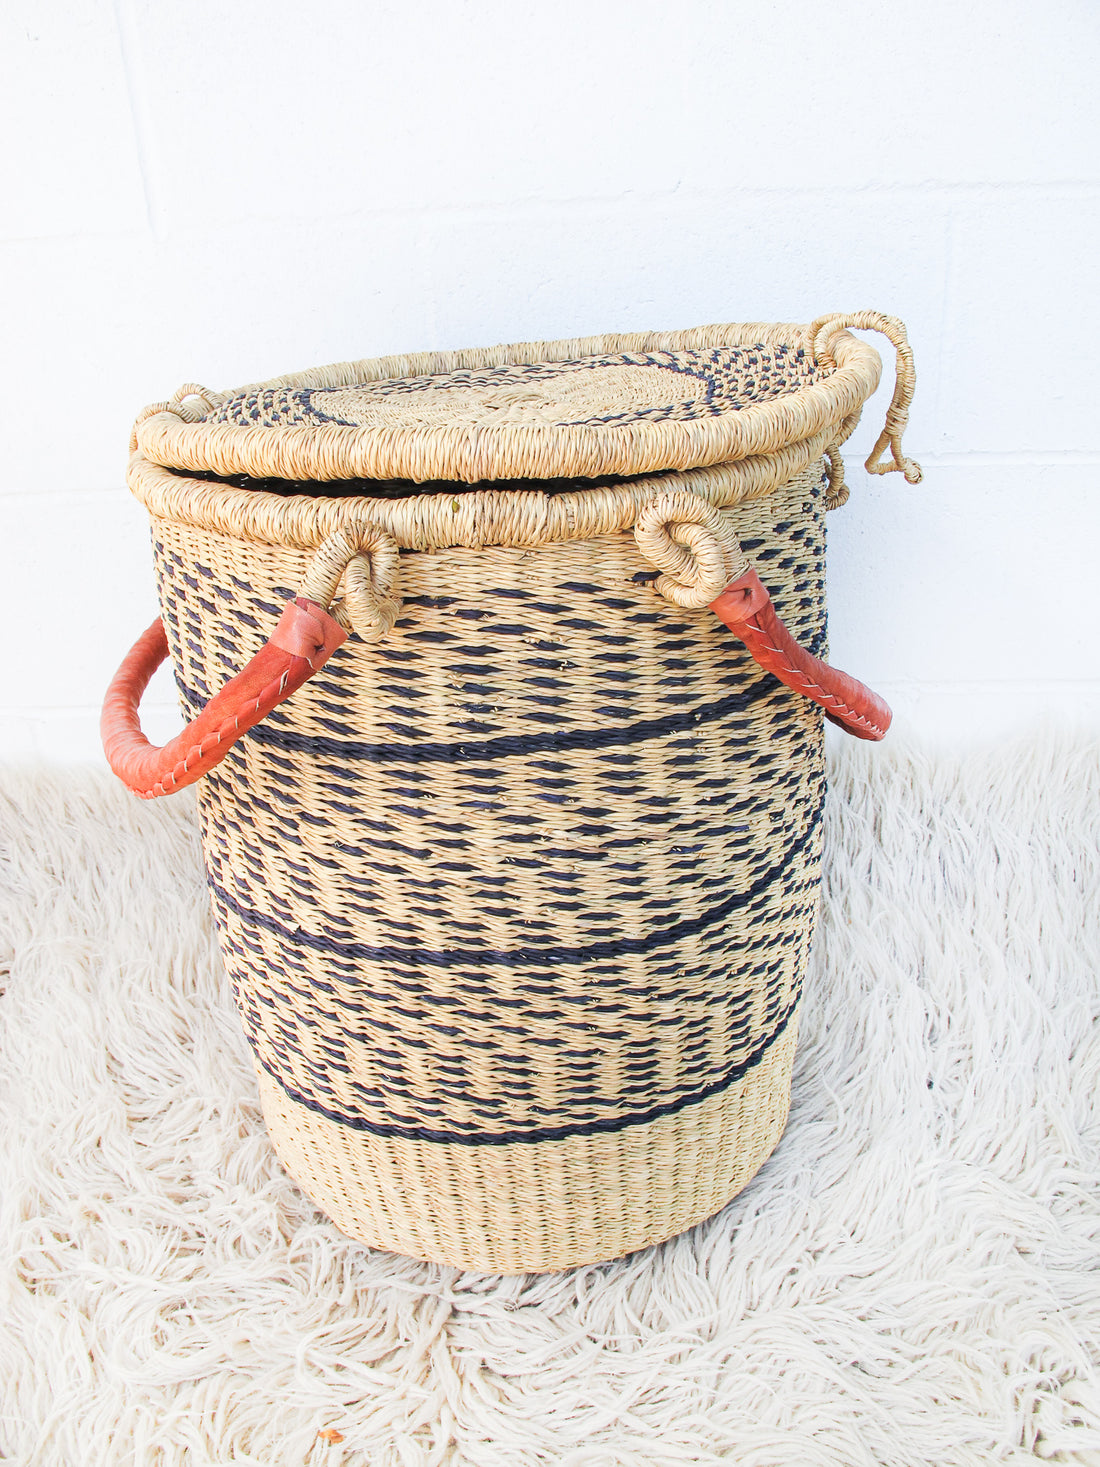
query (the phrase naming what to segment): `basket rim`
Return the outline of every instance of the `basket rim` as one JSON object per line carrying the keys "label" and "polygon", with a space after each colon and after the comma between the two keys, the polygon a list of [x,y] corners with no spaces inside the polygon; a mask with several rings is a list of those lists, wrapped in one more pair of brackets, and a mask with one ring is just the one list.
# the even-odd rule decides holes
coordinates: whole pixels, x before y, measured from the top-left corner
{"label": "basket rim", "polygon": [[[139,416],[132,445],[150,463],[186,471],[321,482],[357,478],[474,484],[501,479],[593,478],[685,471],[769,456],[818,435],[857,412],[879,384],[882,363],[874,348],[843,330],[833,334],[824,361],[815,351],[814,325],[790,323],[726,323],[673,332],[618,334],[359,360],[289,374],[216,394],[188,385],[169,402],[153,404]],[[798,348],[825,367],[823,376],[789,393],[705,418],[571,425],[486,422],[359,427],[341,425],[248,427],[206,421],[207,415],[234,397],[256,389],[327,388],[501,366],[563,362],[600,355],[666,352],[752,346]]]}
{"label": "basket rim", "polygon": [[148,460],[139,449],[131,455],[127,477],[130,490],[152,517],[247,541],[301,550],[314,550],[341,526],[370,525],[391,535],[402,550],[499,547],[533,548],[546,543],[586,539],[631,529],[642,506],[662,492],[683,488],[720,510],[762,496],[805,471],[853,430],[858,412],[839,426],[830,423],[824,430],[772,453],[688,471],[645,476],[618,483],[551,494],[536,486],[529,489],[468,489],[456,484],[443,493],[418,493],[399,498],[281,494],[192,478]]}

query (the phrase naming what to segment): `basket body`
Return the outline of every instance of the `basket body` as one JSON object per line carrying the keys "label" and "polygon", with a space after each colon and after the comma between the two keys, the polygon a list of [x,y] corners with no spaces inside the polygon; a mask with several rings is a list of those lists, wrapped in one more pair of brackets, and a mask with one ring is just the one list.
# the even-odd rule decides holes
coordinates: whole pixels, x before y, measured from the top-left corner
{"label": "basket body", "polygon": [[[491,1271],[543,1270],[610,1258],[672,1235],[719,1210],[749,1179],[776,1144],[787,1116],[799,997],[816,911],[823,784],[821,711],[764,673],[714,615],[672,607],[652,590],[652,570],[627,531],[530,547],[406,550],[401,556],[402,616],[378,646],[351,639],[297,695],[241,740],[199,786],[204,849],[221,946],[259,1075],[265,1115],[277,1152],[302,1187],[350,1236],[414,1256]],[[154,514],[153,533],[161,605],[185,713],[190,717],[264,640],[264,630],[301,578],[309,552]],[[765,495],[725,510],[792,632],[815,652],[823,652],[824,463],[818,458]]]}

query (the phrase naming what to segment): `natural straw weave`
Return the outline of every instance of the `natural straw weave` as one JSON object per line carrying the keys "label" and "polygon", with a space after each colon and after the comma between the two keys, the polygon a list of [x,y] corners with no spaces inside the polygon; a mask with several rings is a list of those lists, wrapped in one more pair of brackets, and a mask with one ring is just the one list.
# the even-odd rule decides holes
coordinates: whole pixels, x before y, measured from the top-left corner
{"label": "natural straw weave", "polygon": [[[279,423],[314,408],[282,393],[352,382],[387,382],[383,412],[406,385],[387,381],[527,361],[538,364],[659,352],[710,351],[715,336],[612,338],[354,365],[206,398],[198,420],[190,388],[140,421],[130,484],[151,511],[162,613],[188,717],[263,644],[286,599],[305,583],[344,594],[337,609],[359,632],[198,785],[208,874],[224,955],[257,1066],[269,1132],[293,1176],[348,1234],[445,1263],[496,1271],[541,1270],[608,1258],[668,1236],[717,1210],[746,1183],[774,1146],[785,1124],[800,991],[817,903],[822,776],[821,711],[765,674],[705,606],[703,537],[713,535],[724,585],[739,541],[798,641],[824,655],[824,510],[841,492],[837,444],[878,380],[878,356],[836,327],[814,353],[807,327],[720,327],[718,345],[757,344],[756,362],[792,361],[789,392],[753,399],[740,363],[738,420],[781,405],[788,428],[739,429],[747,455],[665,474],[633,422],[641,478],[469,489],[459,481],[462,451],[429,420],[419,469],[446,461],[449,481],[420,494],[401,484],[215,482],[246,460],[272,479],[292,467],[278,435],[314,432],[315,461],[348,477],[348,441],[363,463],[409,466],[413,430]],[[518,423],[515,453],[494,419],[496,467],[528,461],[530,427]],[[625,533],[655,496],[670,507],[668,532]],[[469,380],[449,378],[409,393],[460,394],[459,414],[472,414]],[[368,418],[378,405],[345,394],[341,414]],[[330,563],[315,547],[344,526],[343,549]],[[813,401],[799,419],[803,396],[830,392],[832,419]],[[628,411],[648,411],[658,393],[650,382]],[[904,403],[887,439],[900,459]],[[565,462],[560,427],[549,426],[554,462]],[[593,408],[572,383],[568,411]],[[233,427],[253,410],[273,426]],[[859,388],[835,387],[844,370],[859,378]]]}
{"label": "natural straw weave", "polygon": [[[214,393],[188,385],[169,403],[154,404],[138,418],[133,443],[151,461],[184,469],[314,480],[351,478],[464,481],[642,474],[710,465],[774,452],[851,420],[878,385],[880,365],[876,352],[843,330],[843,323],[886,331],[899,343],[898,384],[911,395],[912,364],[899,322],[874,312],[822,319],[811,326],[723,325],[683,332],[620,335],[358,361],[291,375],[231,393]],[[342,389],[360,384],[357,412]],[[669,375],[677,377],[679,392],[669,398]],[[672,374],[661,357],[679,358]],[[903,421],[887,425],[899,437]]]}

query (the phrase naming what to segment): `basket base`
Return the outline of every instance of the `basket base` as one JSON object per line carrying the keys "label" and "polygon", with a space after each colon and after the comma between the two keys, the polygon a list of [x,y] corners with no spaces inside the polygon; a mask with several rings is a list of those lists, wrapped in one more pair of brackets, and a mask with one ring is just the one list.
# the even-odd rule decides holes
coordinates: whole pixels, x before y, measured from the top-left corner
{"label": "basket base", "polygon": [[278,1156],[299,1186],[351,1238],[398,1253],[461,1268],[500,1273],[542,1272],[612,1259],[672,1236],[716,1213],[747,1184],[777,1144],[787,1119],[798,1015],[746,1076],[717,1095],[662,1118],[616,1131],[531,1143],[468,1145],[376,1136],[335,1123],[291,1099],[266,1072],[258,1070],[265,1120]]}

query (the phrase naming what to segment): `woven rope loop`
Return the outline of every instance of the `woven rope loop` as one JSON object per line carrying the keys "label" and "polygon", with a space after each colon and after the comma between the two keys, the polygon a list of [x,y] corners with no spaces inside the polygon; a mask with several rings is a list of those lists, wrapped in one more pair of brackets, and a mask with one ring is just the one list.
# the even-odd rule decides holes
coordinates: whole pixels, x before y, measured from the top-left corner
{"label": "woven rope loop", "polygon": [[[915,371],[913,355],[904,325],[899,319],[876,312],[865,311],[845,314],[834,314],[816,319],[807,329],[807,339],[815,361],[836,365],[831,348],[838,333],[848,329],[877,331],[891,340],[896,352],[896,380],[894,394],[886,416],[885,426],[865,464],[866,472],[873,474],[901,472],[908,483],[917,484],[923,478],[919,463],[903,455],[902,441],[915,386]],[[883,464],[880,457],[888,445],[891,451],[892,462]]]}
{"label": "woven rope loop", "polygon": [[748,561],[728,519],[698,496],[684,489],[659,494],[640,509],[634,528],[635,539],[643,555],[662,572],[655,582],[656,589],[668,600],[688,610],[706,606],[748,568]]}
{"label": "woven rope loop", "polygon": [[217,406],[218,398],[216,394],[198,384],[186,383],[174,393],[166,406],[166,410],[175,414],[186,422],[199,422]]}
{"label": "woven rope loop", "polygon": [[186,383],[176,390],[171,399],[150,404],[141,410],[136,417],[130,436],[130,453],[138,447],[138,427],[150,417],[166,412],[171,413],[186,423],[195,423],[204,419],[220,402],[220,395],[196,383]]}
{"label": "woven rope loop", "polygon": [[[299,595],[326,607],[338,622],[368,644],[379,641],[390,632],[401,610],[401,600],[397,593],[400,552],[396,541],[388,532],[368,522],[358,521],[339,527],[319,546],[299,586]],[[336,599],[342,582],[343,597]]]}
{"label": "woven rope loop", "polygon": [[828,480],[825,497],[826,510],[832,510],[842,507],[849,499],[849,490],[844,477],[845,470],[844,461],[837,444],[826,448],[824,453],[827,463]]}

